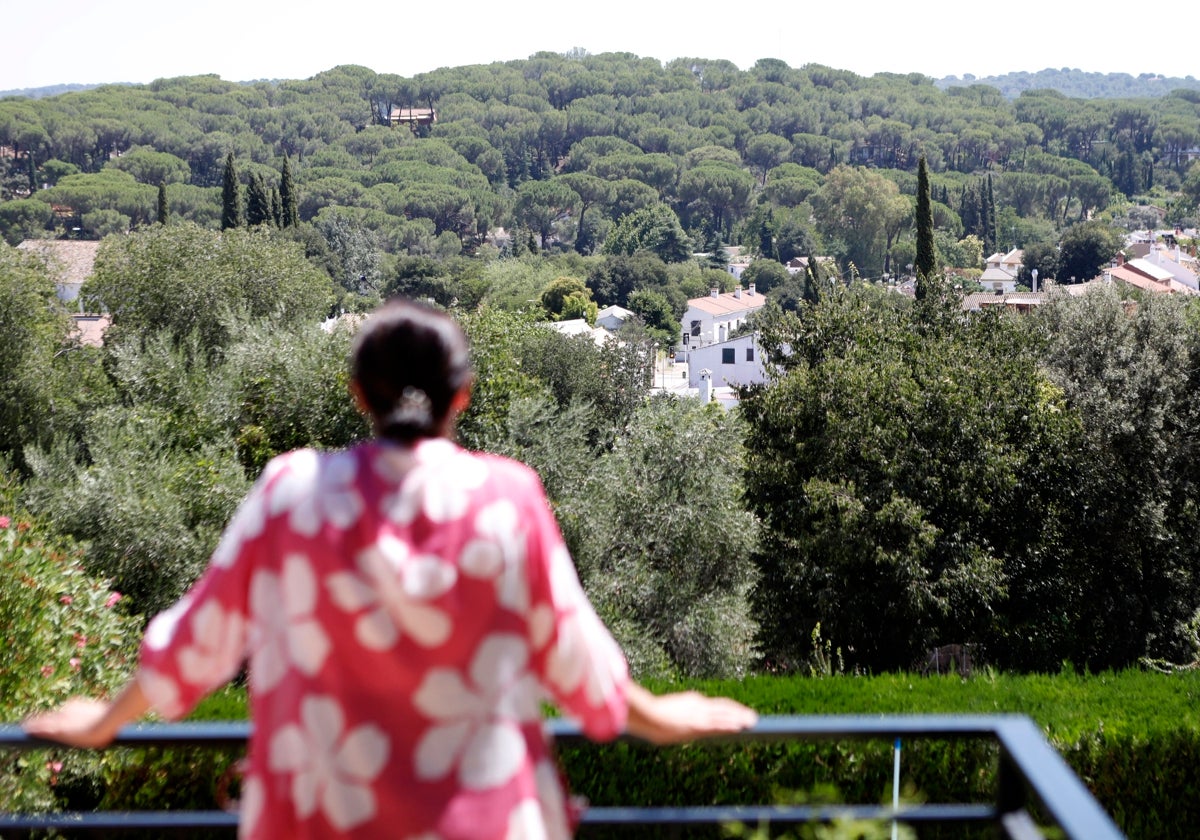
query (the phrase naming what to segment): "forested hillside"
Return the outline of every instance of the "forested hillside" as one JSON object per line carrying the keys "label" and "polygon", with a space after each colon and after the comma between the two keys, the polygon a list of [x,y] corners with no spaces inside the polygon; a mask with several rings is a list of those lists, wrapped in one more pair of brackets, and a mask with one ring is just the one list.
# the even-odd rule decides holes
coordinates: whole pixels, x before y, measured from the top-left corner
{"label": "forested hillside", "polygon": [[[472,340],[478,383],[458,433],[466,445],[519,457],[539,470],[589,592],[641,674],[717,675],[798,668],[834,654],[812,641],[818,626],[851,669],[912,668],[937,644],[976,644],[980,661],[1015,670],[1055,670],[1064,659],[1092,668],[1128,666],[1144,656],[1191,662],[1200,651],[1200,312],[1188,298],[1123,294],[1111,286],[1080,298],[1056,294],[1031,317],[963,316],[956,284],[968,290],[988,254],[1018,246],[1042,278],[1089,279],[1121,249],[1128,230],[1194,227],[1200,195],[1200,97],[1183,90],[1158,99],[1082,100],[1043,90],[1014,99],[979,83],[945,90],[920,74],[873,76],[763,59],[746,72],[725,61],[550,53],[496,65],[446,68],[409,79],[341,66],[307,80],[240,85],[200,76],[0,102],[0,422],[4,505],[79,548],[87,568],[124,592],[121,607],[149,614],[178,598],[213,548],[222,524],[270,456],[298,446],[348,446],[369,432],[346,399],[347,326],[318,326],[328,315],[366,311],[391,294],[427,297],[457,314]],[[771,367],[767,384],[744,390],[738,412],[650,393],[653,372],[676,342],[688,299],[735,286],[725,245],[754,258],[742,276],[771,302],[753,324]],[[50,265],[9,245],[34,237],[102,238],[82,305],[114,317],[103,349],[70,339]],[[613,303],[637,315],[618,343],[568,338],[536,322],[586,317]],[[431,124],[390,125],[394,108],[434,110]],[[915,271],[921,278],[916,302],[884,282]],[[828,257],[793,275],[783,265],[796,257]]]}
{"label": "forested hillside", "polygon": [[1100,73],[1068,68],[1047,68],[1036,72],[1012,72],[997,76],[976,77],[968,74],[961,79],[955,76],[939,79],[938,86],[943,88],[961,85],[983,84],[998,88],[1007,98],[1016,98],[1026,91],[1041,90],[1054,90],[1068,97],[1085,99],[1156,98],[1182,91],[1200,92],[1200,81],[1190,76],[1186,78],[1167,77],[1154,73],[1142,73],[1135,77],[1126,73]]}
{"label": "forested hillside", "polygon": [[[1012,102],[994,87],[978,84],[941,89],[919,74],[862,77],[823,66],[792,67],[766,58],[746,72],[723,60],[681,59],[666,64],[625,54],[546,54],[522,61],[443,69],[411,78],[379,74],[362,67],[338,67],[308,80],[240,85],[209,77],[166,79],[144,86],[113,86],[41,99],[0,100],[1,232],[9,242],[78,227],[77,235],[98,236],[155,222],[160,183],[171,217],[217,226],[226,156],[232,152],[242,183],[278,189],[285,158],[295,178],[301,221],[361,230],[390,254],[445,256],[475,252],[498,225],[515,234],[516,247],[571,248],[583,254],[601,251],[617,221],[662,203],[675,213],[695,250],[735,240],[776,259],[818,250],[871,277],[911,263],[910,214],[899,196],[914,196],[917,159],[928,158],[943,256],[948,264],[971,268],[976,255],[958,244],[973,234],[987,251],[1056,242],[1062,227],[1106,211],[1127,220],[1126,202],[1153,203],[1167,211],[1167,225],[1188,221],[1200,196],[1200,174],[1187,177],[1200,140],[1200,95],[1183,89],[1155,100],[1076,100],[1046,90],[1025,92]],[[433,107],[438,121],[413,132],[386,124],[393,107]],[[879,200],[857,207],[851,175]]]}

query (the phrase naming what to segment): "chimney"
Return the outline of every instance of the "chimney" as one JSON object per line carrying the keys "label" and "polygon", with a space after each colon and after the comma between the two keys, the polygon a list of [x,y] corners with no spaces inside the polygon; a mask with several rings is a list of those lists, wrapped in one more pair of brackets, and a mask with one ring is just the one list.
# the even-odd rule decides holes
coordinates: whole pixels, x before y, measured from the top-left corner
{"label": "chimney", "polygon": [[741,299],[742,295],[742,289],[740,284],[735,288],[734,295],[734,299]]}
{"label": "chimney", "polygon": [[711,403],[712,395],[711,371],[707,369],[701,369],[699,377],[699,397],[702,404]]}
{"label": "chimney", "polygon": [[720,292],[719,287],[713,286],[710,291],[710,296],[714,298],[719,297]]}
{"label": "chimney", "polygon": [[754,296],[756,292],[755,291],[755,283],[751,282],[748,288],[748,296]]}

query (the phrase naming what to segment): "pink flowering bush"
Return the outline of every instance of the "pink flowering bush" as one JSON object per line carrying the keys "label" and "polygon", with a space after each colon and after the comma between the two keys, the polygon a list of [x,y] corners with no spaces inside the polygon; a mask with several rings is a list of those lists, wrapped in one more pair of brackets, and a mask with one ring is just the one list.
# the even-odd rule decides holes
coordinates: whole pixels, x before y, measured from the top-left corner
{"label": "pink flowering bush", "polygon": [[[43,535],[37,526],[18,516],[0,516],[0,630],[4,647],[0,660],[0,720],[12,724],[31,712],[54,705],[71,696],[105,694],[128,678],[134,663],[141,622],[139,617],[125,615],[117,606],[120,596],[103,581],[86,574],[81,565],[81,552],[72,542]],[[0,809],[42,807],[51,804],[61,777],[87,771],[97,758],[65,751],[50,750],[0,755]]]}

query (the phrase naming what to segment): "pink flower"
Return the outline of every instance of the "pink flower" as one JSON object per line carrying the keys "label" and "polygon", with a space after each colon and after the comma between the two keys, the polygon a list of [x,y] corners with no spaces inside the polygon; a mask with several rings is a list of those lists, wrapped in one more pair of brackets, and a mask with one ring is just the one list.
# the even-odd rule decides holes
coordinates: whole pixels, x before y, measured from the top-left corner
{"label": "pink flower", "polygon": [[85,647],[89,638],[86,635],[77,633],[74,636],[76,647],[81,649]]}
{"label": "pink flower", "polygon": [[0,516],[0,529],[6,529],[10,526],[11,522],[10,517],[6,516]]}
{"label": "pink flower", "polygon": [[51,770],[52,772],[57,773],[61,772],[63,765],[61,761],[56,761],[52,762],[48,761],[46,764],[47,768]]}
{"label": "pink flower", "polygon": [[80,659],[77,657],[70,657],[69,662],[70,666],[73,671],[78,671],[80,667]]}
{"label": "pink flower", "polygon": [[45,677],[50,677],[54,672],[53,666],[49,665],[44,665],[41,669],[41,674]]}
{"label": "pink flower", "polygon": [[73,603],[73,596],[68,595],[64,595],[60,597],[60,603],[68,605]]}
{"label": "pink flower", "polygon": [[122,599],[121,593],[114,591],[107,598],[104,605],[107,608],[111,608]]}

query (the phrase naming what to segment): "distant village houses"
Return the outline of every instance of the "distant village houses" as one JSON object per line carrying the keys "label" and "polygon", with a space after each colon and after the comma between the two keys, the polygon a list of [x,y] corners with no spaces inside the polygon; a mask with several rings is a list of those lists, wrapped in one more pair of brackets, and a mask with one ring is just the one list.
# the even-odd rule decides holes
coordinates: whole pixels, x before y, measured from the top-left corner
{"label": "distant village houses", "polygon": [[732,292],[722,293],[715,287],[707,297],[690,299],[681,322],[681,342],[676,354],[687,360],[692,352],[705,346],[727,341],[755,313],[765,305],[766,297],[756,292],[754,284],[750,284],[748,289],[743,290],[740,285]]}
{"label": "distant village houses", "polygon": [[414,130],[418,127],[433,125],[437,119],[436,111],[432,108],[409,108],[395,107],[390,111],[389,121],[392,126],[402,125]]}
{"label": "distant village houses", "polygon": [[[24,240],[17,245],[17,249],[36,255],[44,261],[55,283],[57,298],[66,305],[74,304],[76,309],[80,308],[79,298],[82,285],[92,274],[99,245],[99,241],[73,240],[39,240]],[[86,346],[102,347],[105,334],[111,322],[111,316],[107,313],[89,313],[77,311],[72,314],[72,339]]]}

